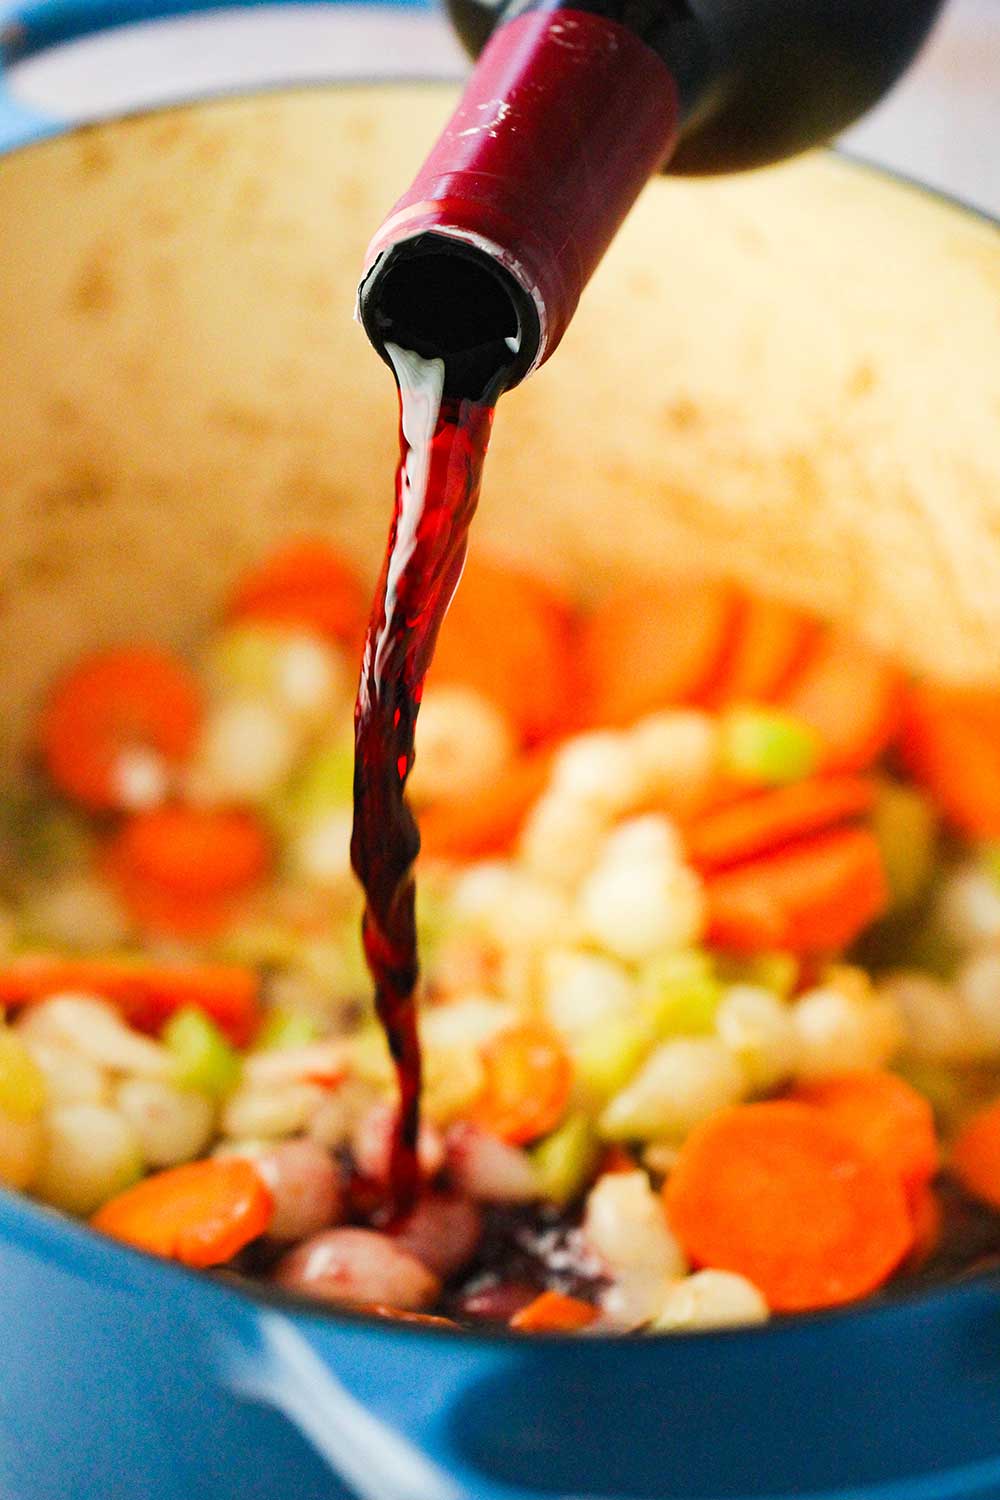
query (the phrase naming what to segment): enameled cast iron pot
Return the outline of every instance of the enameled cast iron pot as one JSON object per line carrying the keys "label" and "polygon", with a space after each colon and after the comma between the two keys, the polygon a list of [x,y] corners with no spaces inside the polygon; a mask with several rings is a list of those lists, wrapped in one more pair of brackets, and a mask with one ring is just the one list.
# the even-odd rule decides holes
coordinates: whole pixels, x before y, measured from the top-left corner
{"label": "enameled cast iron pot", "polygon": [[[396,415],[386,374],[349,315],[365,242],[447,112],[451,90],[424,82],[287,90],[151,112],[77,131],[46,112],[37,48],[137,16],[125,7],[42,2],[2,32],[9,66],[0,83],[0,581],[3,756],[12,760],[50,674],[87,644],[147,634],[182,643],[197,638],[229,578],[276,535],[321,526],[373,568],[387,522]],[[847,1311],[740,1332],[606,1342],[475,1337],[332,1315],[162,1265],[0,1191],[0,1495],[3,1500],[575,1500],[936,1499],[1000,1496],[1000,1284],[988,1275]],[[950,598],[954,517],[987,514],[1000,501],[1000,240],[993,225],[842,160],[822,156],[742,180],[652,184],[591,290],[558,358],[506,401],[497,429],[477,536],[584,588],[613,568],[707,562],[844,616],[863,606],[866,629],[898,647],[900,618],[916,662],[1000,673],[1000,584],[984,557],[977,608],[960,628]],[[405,72],[415,12],[381,8],[368,54],[358,48],[358,11],[292,8],[297,24],[320,23],[321,74]],[[141,15],[192,8],[166,0]]]}

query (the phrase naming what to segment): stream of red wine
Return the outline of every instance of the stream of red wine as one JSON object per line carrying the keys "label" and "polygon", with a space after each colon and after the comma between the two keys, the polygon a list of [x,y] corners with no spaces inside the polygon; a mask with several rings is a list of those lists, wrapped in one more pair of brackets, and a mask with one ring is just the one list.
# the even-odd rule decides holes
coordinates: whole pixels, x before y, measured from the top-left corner
{"label": "stream of red wine", "polygon": [[391,1150],[387,1215],[397,1221],[412,1209],[421,1185],[417,1152],[421,1071],[415,997],[419,974],[415,917],[414,865],[419,849],[419,832],[404,792],[414,758],[414,734],[424,681],[439,630],[463,569],[469,525],[478,502],[482,470],[493,422],[492,406],[442,395],[445,368],[440,360],[427,360],[389,345],[400,398],[400,452],[393,514],[386,553],[367,630],[355,716],[354,821],[350,857],[367,899],[362,932],[366,957],[374,981],[376,1011],[385,1031],[398,1078],[399,1107]]}

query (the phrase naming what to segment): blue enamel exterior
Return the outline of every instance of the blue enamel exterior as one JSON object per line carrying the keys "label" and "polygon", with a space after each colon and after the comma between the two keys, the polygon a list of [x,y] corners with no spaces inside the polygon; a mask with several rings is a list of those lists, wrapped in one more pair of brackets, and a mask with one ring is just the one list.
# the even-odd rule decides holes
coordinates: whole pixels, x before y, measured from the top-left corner
{"label": "blue enamel exterior", "polygon": [[[1000,1286],[988,1277],[905,1301],[743,1332],[615,1342],[473,1338],[403,1325],[379,1325],[267,1304],[230,1287],[129,1252],[0,1189],[0,1500],[582,1500],[1000,1500]],[[0,22],[9,57],[131,21],[212,8],[207,0],[38,0]],[[0,70],[0,151],[6,152],[67,128],[19,106],[5,90]]]}
{"label": "blue enamel exterior", "polygon": [[741,1332],[616,1341],[487,1339],[397,1324],[378,1325],[267,1304],[236,1289],[131,1252],[10,1194],[0,1193],[0,1495],[6,1500],[383,1500],[793,1500],[989,1500],[1000,1495],[1000,1288],[987,1277],[911,1300]]}

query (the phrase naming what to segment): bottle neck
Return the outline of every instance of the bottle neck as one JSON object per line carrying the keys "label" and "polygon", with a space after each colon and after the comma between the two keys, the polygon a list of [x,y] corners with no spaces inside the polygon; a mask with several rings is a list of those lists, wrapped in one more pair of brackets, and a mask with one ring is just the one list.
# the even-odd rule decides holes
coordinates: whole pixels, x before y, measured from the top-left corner
{"label": "bottle neck", "polygon": [[[597,10],[573,7],[524,10],[493,32],[454,113],[412,184],[371,241],[359,295],[359,316],[378,350],[388,341],[444,361],[450,394],[492,397],[517,382],[551,355],[565,333],[586,283],[645,183],[665,163],[676,141],[693,80],[687,64],[677,71],[629,25]],[[665,7],[649,23],[663,30]]]}

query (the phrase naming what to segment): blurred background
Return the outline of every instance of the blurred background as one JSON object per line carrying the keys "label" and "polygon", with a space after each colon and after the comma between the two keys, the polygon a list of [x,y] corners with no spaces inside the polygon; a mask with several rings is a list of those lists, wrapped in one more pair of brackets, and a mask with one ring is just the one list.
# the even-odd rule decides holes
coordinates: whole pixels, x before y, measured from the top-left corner
{"label": "blurred background", "polygon": [[[387,27],[384,15],[360,4],[327,10],[312,4],[273,9],[265,5],[248,12],[220,12],[150,24],[73,44],[16,68],[11,89],[20,101],[49,113],[96,117],[145,104],[172,102],[196,93],[313,81],[319,78],[398,71],[401,63],[417,73],[459,78],[467,65],[440,12],[432,8],[398,9]],[[930,43],[907,79],[883,105],[844,138],[844,145],[858,156],[897,168],[992,212],[1000,213],[1000,0],[951,0]],[[14,7],[0,0],[0,21]]]}

